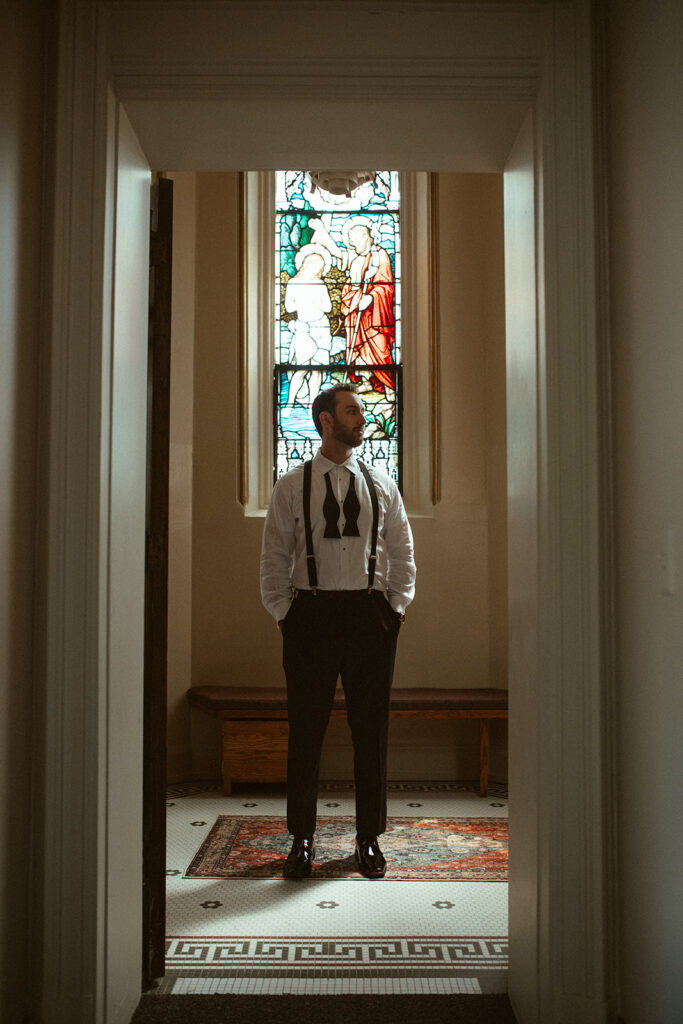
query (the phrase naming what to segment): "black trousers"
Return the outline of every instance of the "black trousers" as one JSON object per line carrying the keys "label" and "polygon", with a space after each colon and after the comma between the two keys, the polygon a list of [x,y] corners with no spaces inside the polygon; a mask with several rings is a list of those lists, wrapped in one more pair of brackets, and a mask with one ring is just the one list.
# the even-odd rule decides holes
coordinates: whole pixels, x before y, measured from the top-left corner
{"label": "black trousers", "polygon": [[283,624],[283,664],[287,681],[289,732],[287,792],[287,820],[290,833],[296,836],[311,835],[315,832],[320,755],[339,675],[345,692],[348,722],[352,733],[356,798],[356,828],[359,836],[369,838],[382,834],[386,827],[386,766],[390,696],[400,618],[380,591],[318,591],[315,595],[308,591],[298,591]]}

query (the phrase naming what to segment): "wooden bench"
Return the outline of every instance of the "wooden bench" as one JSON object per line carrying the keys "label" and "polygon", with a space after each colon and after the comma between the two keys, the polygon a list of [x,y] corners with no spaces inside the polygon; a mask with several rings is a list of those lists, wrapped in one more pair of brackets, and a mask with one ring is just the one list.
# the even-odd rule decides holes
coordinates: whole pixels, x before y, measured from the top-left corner
{"label": "wooden bench", "polygon": [[[286,689],[275,687],[196,686],[188,690],[188,699],[191,706],[222,720],[223,748],[222,770],[225,795],[230,795],[232,781],[285,781],[288,731]],[[392,690],[390,713],[391,719],[478,719],[480,728],[480,796],[486,796],[488,791],[489,724],[491,719],[508,717],[508,690],[490,688],[474,689],[396,688]],[[333,704],[332,717],[345,717],[345,702],[343,692],[338,689]]]}

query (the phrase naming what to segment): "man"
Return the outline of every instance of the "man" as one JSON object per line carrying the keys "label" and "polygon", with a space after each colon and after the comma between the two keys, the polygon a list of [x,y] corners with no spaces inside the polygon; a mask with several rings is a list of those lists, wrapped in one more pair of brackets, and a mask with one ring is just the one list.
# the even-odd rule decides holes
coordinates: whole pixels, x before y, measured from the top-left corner
{"label": "man", "polygon": [[287,683],[289,728],[287,822],[294,841],[283,872],[289,879],[309,876],[313,860],[320,754],[339,675],[342,681],[353,742],[356,797],[356,859],[360,872],[368,878],[383,878],[387,866],[376,839],[386,828],[386,760],[390,695],[397,638],[407,605],[413,599],[415,574],[412,536],[398,488],[386,475],[359,462],[352,452],[363,440],[365,421],[362,404],[353,385],[343,384],[319,393],[312,406],[313,421],[323,441],[314,459],[284,475],[275,486],[265,524],[261,565],[261,588],[263,602],[283,633],[283,663]]}

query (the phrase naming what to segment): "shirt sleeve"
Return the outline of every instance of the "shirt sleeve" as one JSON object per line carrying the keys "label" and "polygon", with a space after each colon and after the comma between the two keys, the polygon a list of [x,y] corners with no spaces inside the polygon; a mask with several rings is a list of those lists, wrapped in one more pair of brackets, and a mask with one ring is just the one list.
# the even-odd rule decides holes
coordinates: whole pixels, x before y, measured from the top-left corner
{"label": "shirt sleeve", "polygon": [[414,557],[412,533],[399,490],[394,484],[389,493],[389,499],[384,520],[384,537],[387,555],[387,592],[391,606],[397,612],[402,614],[414,598],[416,571]]}
{"label": "shirt sleeve", "polygon": [[287,487],[288,482],[283,478],[275,485],[264,525],[260,569],[260,579],[262,602],[266,609],[278,623],[287,615],[292,598],[292,574],[295,544],[295,534],[296,522],[291,503],[291,488]]}

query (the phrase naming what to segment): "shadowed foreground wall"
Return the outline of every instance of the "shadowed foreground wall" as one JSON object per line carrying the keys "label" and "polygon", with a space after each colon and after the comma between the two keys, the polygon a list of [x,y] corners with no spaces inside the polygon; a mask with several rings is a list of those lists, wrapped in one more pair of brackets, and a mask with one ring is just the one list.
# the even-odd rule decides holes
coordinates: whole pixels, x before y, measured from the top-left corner
{"label": "shadowed foreground wall", "polygon": [[681,189],[683,141],[679,118],[683,99],[683,8],[677,0],[610,4],[610,183],[612,327],[614,387],[615,507],[617,554],[617,644],[619,749],[621,1012],[625,1024],[678,1024],[683,1017],[683,977],[680,952],[683,947],[683,900],[678,866],[683,860],[683,775],[680,762],[680,740],[683,723],[683,507],[683,193]]}
{"label": "shadowed foreground wall", "polygon": [[36,628],[36,606],[40,609],[36,575],[36,484],[38,456],[38,378],[42,323],[41,310],[46,241],[43,202],[44,86],[49,64],[43,29],[48,17],[37,0],[11,0],[3,11],[0,44],[3,83],[0,93],[0,443],[0,677],[0,821],[0,1020],[11,1022],[22,1020],[32,1000],[32,959],[28,951],[38,901],[31,892],[32,842],[40,856],[42,820],[31,819],[32,799],[38,796],[41,756],[33,757],[32,744],[39,751],[43,741],[39,716],[33,717],[34,708],[40,708],[39,686],[41,639]]}

